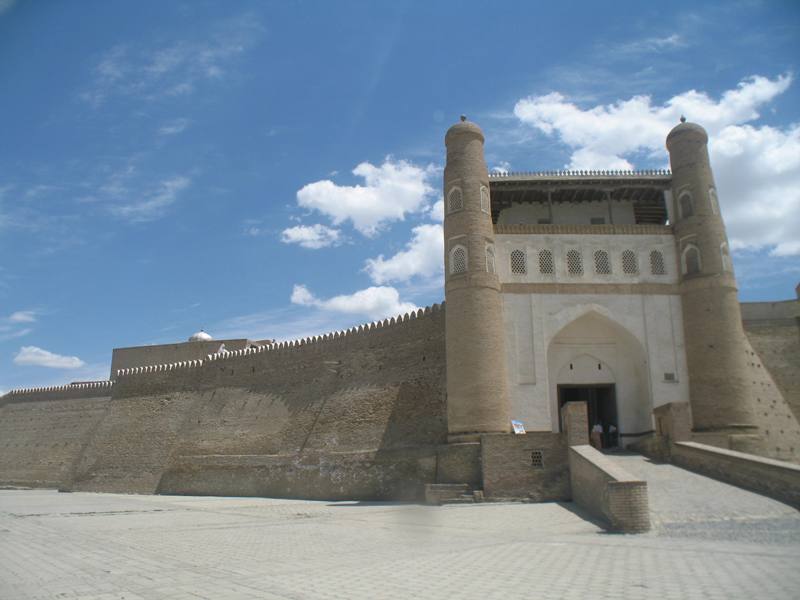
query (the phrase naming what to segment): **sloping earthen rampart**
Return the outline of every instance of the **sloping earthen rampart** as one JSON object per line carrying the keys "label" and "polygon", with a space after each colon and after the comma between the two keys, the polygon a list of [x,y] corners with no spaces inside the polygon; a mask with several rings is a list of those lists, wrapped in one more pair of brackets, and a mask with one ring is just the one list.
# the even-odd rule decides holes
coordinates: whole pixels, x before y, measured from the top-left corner
{"label": "sloping earthen rampart", "polygon": [[743,323],[748,339],[770,373],[789,405],[796,418],[800,420],[800,299],[777,302],[741,303]]}
{"label": "sloping earthen rampart", "polygon": [[72,490],[290,496],[313,498],[409,498],[417,495],[423,483],[436,480],[436,446],[445,440],[444,323],[443,307],[437,305],[402,317],[313,338],[212,355],[203,360],[118,371],[109,410],[76,463]]}
{"label": "sloping earthen rampart", "polygon": [[111,382],[103,381],[50,387],[32,388],[13,391],[0,398],[0,484],[9,485],[44,487],[59,487],[71,479],[73,466],[107,409],[113,387]]}

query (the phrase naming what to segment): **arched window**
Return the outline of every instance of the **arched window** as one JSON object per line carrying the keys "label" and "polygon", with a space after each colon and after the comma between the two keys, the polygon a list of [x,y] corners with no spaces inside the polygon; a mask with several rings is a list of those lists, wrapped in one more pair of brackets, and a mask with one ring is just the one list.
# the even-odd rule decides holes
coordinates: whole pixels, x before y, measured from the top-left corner
{"label": "arched window", "polygon": [[481,186],[480,190],[480,194],[481,210],[486,213],[490,213],[490,198],[489,189],[485,186]]}
{"label": "arched window", "polygon": [[567,252],[567,270],[570,275],[583,275],[584,272],[582,258],[580,251],[573,249]]}
{"label": "arched window", "polygon": [[449,214],[450,213],[463,209],[463,197],[461,189],[458,187],[453,187],[448,194],[447,210]]}
{"label": "arched window", "polygon": [[511,272],[514,274],[527,274],[527,264],[525,252],[522,250],[513,250],[510,255]]}
{"label": "arched window", "polygon": [[486,256],[486,269],[488,273],[493,274],[496,272],[495,265],[495,254],[493,245],[487,245],[485,250]]}
{"label": "arched window", "polygon": [[700,273],[702,268],[700,252],[698,248],[693,244],[689,244],[684,250],[682,254],[682,271],[684,275],[691,275]]}
{"label": "arched window", "polygon": [[453,274],[463,273],[467,271],[467,251],[465,247],[460,245],[455,245],[450,252],[450,273]]}
{"label": "arched window", "polygon": [[650,269],[652,275],[666,275],[666,268],[664,258],[662,253],[658,250],[654,250],[650,252]]}
{"label": "arched window", "polygon": [[727,243],[723,242],[720,246],[720,250],[722,266],[723,270],[728,272],[732,271],[732,262]]}
{"label": "arched window", "polygon": [[602,250],[598,250],[594,252],[594,256],[595,274],[608,275],[612,272],[611,264],[608,253]]}
{"label": "arched window", "polygon": [[631,250],[625,250],[622,254],[622,265],[624,273],[630,275],[634,275],[639,273],[638,260],[635,252]]}
{"label": "arched window", "polygon": [[686,218],[691,216],[694,214],[693,207],[693,200],[691,195],[688,191],[684,191],[679,197],[679,202],[680,212],[681,218]]}
{"label": "arched window", "polygon": [[712,213],[715,215],[719,214],[719,206],[718,199],[716,191],[714,187],[709,187],[708,193],[709,197],[709,201]]}
{"label": "arched window", "polygon": [[539,251],[538,256],[539,266],[539,270],[541,274],[553,275],[555,271],[554,267],[554,263],[552,251],[545,249]]}

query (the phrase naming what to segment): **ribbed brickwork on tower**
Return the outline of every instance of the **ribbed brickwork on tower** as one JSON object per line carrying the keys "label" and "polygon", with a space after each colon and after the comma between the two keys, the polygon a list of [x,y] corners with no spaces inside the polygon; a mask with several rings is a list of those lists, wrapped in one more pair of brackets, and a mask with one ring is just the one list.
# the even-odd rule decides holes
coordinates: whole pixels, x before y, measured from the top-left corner
{"label": "ribbed brickwork on tower", "polygon": [[744,333],[726,231],[721,215],[707,148],[708,136],[703,128],[695,124],[683,122],[668,133],[667,144],[673,176],[672,181],[674,228],[681,273],[680,290],[682,301],[691,406],[694,431],[746,431],[754,422],[751,403]]}
{"label": "ribbed brickwork on tower", "polygon": [[510,415],[506,368],[501,288],[495,267],[495,250],[489,191],[489,179],[483,151],[484,137],[479,126],[463,120],[450,128],[446,135],[447,159],[444,174],[445,216],[444,220],[446,292],[447,410],[449,440],[455,442],[476,439],[480,433],[510,431]]}

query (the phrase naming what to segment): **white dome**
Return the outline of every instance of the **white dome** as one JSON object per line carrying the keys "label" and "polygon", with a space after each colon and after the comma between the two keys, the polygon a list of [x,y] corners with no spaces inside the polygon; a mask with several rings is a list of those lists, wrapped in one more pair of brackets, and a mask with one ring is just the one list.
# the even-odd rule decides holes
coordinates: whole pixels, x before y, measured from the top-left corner
{"label": "white dome", "polygon": [[190,337],[188,341],[192,342],[197,341],[209,341],[213,340],[212,336],[202,330],[194,334]]}

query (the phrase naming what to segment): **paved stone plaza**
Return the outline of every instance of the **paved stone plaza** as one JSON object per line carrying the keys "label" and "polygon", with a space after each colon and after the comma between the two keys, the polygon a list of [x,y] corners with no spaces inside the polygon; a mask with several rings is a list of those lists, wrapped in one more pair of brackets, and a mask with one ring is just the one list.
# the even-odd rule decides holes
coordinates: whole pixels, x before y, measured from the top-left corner
{"label": "paved stone plaza", "polygon": [[135,496],[79,493],[63,494],[48,490],[0,490],[0,598],[14,600],[54,598],[103,600],[259,598],[263,599],[490,598],[657,598],[661,599],[800,598],[800,514],[786,505],[665,465],[654,465],[637,456],[615,457],[624,468],[649,480],[655,531],[638,536],[608,534],[576,513],[572,504],[492,504],[433,507],[384,503],[321,502],[246,498]]}

